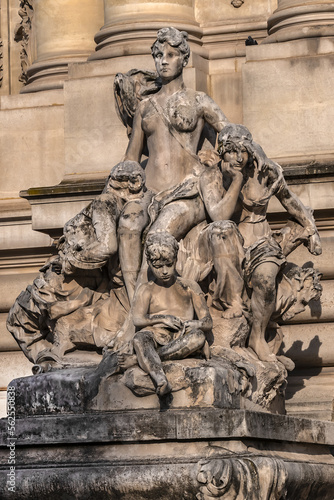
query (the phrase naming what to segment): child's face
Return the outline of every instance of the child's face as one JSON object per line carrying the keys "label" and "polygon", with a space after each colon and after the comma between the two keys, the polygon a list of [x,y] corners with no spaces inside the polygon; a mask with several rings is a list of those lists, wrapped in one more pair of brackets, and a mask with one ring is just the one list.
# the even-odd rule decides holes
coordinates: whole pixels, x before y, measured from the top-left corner
{"label": "child's face", "polygon": [[156,280],[162,284],[167,285],[174,281],[176,263],[176,259],[171,258],[169,259],[161,259],[153,261],[154,262],[149,261],[149,266]]}

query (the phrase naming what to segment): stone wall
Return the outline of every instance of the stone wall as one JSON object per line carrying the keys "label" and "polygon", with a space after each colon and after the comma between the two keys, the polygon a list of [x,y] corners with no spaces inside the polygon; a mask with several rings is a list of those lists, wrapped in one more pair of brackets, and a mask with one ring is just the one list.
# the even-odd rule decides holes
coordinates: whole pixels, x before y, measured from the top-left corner
{"label": "stone wall", "polygon": [[[63,0],[57,2],[57,9],[50,0],[1,0],[2,84],[0,91],[1,136],[0,237],[0,382],[2,407],[1,415],[5,413],[5,388],[14,377],[29,375],[31,367],[6,329],[5,323],[8,310],[18,294],[33,278],[52,250],[52,237],[58,237],[65,222],[74,215],[98,192],[111,167],[121,159],[127,144],[126,131],[116,115],[113,97],[114,74],[136,68],[154,69],[150,49],[158,28],[171,25],[188,31],[192,55],[185,72],[185,82],[190,87],[205,91],[213,97],[231,121],[247,125],[268,154],[284,166],[288,182],[305,205],[313,206],[323,243],[323,255],[312,260],[324,275],[322,304],[316,303],[292,323],[284,326],[286,349],[298,366],[290,378],[287,406],[291,414],[305,414],[331,419],[333,395],[331,388],[334,376],[334,352],[330,338],[334,316],[333,302],[334,286],[333,244],[333,136],[331,132],[333,101],[332,80],[334,49],[330,28],[333,23],[333,8],[319,1],[289,2],[269,0],[219,1],[183,0],[155,1]],[[284,220],[284,211],[278,202],[271,205],[272,223],[278,227]],[[311,259],[306,250],[297,250],[291,259],[301,265]],[[244,46],[249,35],[260,45]],[[270,36],[266,33],[269,18]]]}

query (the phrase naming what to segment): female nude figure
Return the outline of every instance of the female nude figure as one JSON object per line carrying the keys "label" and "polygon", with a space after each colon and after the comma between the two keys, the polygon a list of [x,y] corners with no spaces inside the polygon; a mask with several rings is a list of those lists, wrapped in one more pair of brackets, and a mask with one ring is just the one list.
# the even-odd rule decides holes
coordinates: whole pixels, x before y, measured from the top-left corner
{"label": "female nude figure", "polygon": [[[190,52],[186,33],[173,28],[164,28],[158,31],[157,39],[151,48],[157,71],[162,83],[161,89],[154,95],[140,102],[134,118],[132,135],[125,156],[129,160],[140,161],[146,138],[149,155],[146,167],[146,183],[149,188],[159,193],[155,198],[150,213],[152,223],[150,233],[163,230],[169,232],[178,240],[197,224],[205,219],[206,214],[203,202],[199,194],[199,176],[204,167],[196,155],[205,123],[209,124],[218,133],[228,122],[227,118],[211,98],[204,93],[185,88],[183,80],[183,69],[187,64]],[[229,219],[232,213],[227,208],[224,218]]]}
{"label": "female nude figure", "polygon": [[[265,338],[266,327],[275,309],[277,284],[276,280],[278,273],[286,261],[285,257],[299,245],[304,242],[311,254],[317,255],[321,254],[321,246],[319,237],[311,211],[304,206],[294,193],[290,191],[283,176],[282,168],[276,163],[269,159],[259,145],[253,142],[251,134],[245,126],[229,124],[220,132],[218,140],[219,146],[218,150],[223,160],[229,164],[230,168],[242,174],[242,185],[239,196],[239,204],[233,217],[244,240],[245,256],[244,265],[244,277],[251,292],[251,309],[253,321],[248,344],[262,361],[275,361],[275,356],[271,352]],[[269,202],[272,196],[276,196],[283,206],[296,222],[289,222],[281,231],[275,234],[271,231],[266,215]],[[215,196],[206,197],[206,206],[210,215],[214,220]]]}

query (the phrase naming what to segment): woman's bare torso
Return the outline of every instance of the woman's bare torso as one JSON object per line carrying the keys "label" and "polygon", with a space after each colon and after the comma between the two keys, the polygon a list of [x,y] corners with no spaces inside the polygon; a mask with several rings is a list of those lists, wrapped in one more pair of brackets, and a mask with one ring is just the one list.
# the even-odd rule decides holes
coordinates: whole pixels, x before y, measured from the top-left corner
{"label": "woman's bare torso", "polygon": [[182,182],[185,177],[198,169],[199,163],[192,155],[196,155],[198,145],[204,124],[203,108],[200,102],[200,93],[186,89],[181,89],[170,96],[158,95],[149,98],[142,103],[142,128],[146,136],[149,153],[149,157],[146,169],[146,183],[148,187],[156,191],[166,190]]}

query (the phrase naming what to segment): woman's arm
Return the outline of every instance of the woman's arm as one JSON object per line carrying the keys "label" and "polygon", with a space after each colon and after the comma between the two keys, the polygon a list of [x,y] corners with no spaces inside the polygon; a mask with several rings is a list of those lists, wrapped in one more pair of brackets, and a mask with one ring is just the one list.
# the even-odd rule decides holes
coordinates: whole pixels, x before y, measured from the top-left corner
{"label": "woman's arm", "polygon": [[216,104],[214,100],[204,93],[200,93],[200,97],[203,110],[203,118],[216,132],[220,132],[229,122],[229,121],[218,105]]}
{"label": "woman's arm", "polygon": [[232,181],[227,191],[223,188],[223,176],[218,167],[212,167],[205,170],[200,179],[200,189],[206,209],[212,221],[225,220],[229,220],[235,211],[239,195],[243,180],[243,174],[238,170],[231,168],[229,164],[223,163],[223,169],[232,177]]}
{"label": "woman's arm", "polygon": [[320,239],[313,216],[310,210],[306,208],[296,195],[290,190],[284,179],[280,182],[280,187],[276,193],[276,196],[287,211],[291,215],[305,228],[305,236],[309,241],[308,248],[310,252],[315,255],[320,255],[322,251]]}
{"label": "woman's arm", "polygon": [[143,148],[144,144],[144,132],[142,128],[142,115],[141,111],[142,107],[142,103],[140,103],[137,109],[134,117],[133,124],[132,132],[128,146],[123,160],[130,160],[140,162]]}

